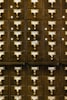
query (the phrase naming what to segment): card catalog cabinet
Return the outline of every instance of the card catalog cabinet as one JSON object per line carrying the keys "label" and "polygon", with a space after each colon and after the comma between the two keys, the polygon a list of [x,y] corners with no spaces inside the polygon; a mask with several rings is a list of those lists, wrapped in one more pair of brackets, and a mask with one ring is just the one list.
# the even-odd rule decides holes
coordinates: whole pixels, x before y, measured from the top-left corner
{"label": "card catalog cabinet", "polygon": [[67,0],[0,0],[0,100],[67,100]]}

